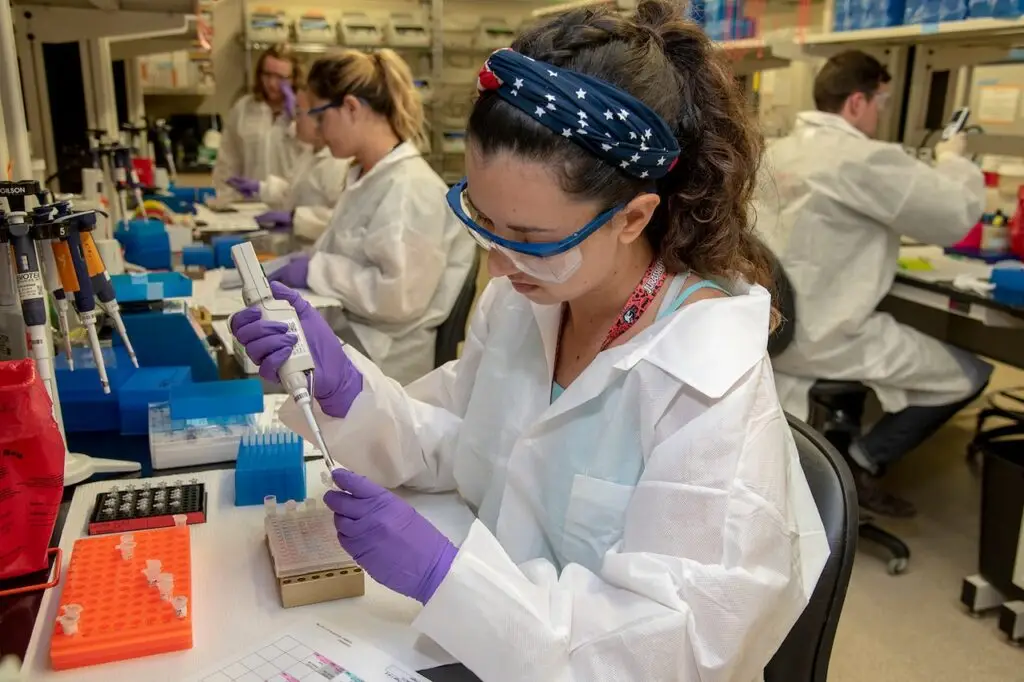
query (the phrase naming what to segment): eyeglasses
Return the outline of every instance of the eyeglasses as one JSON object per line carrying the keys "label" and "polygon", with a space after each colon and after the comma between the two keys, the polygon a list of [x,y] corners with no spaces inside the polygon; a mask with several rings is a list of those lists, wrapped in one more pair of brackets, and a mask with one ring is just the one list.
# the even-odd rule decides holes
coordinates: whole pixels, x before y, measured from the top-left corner
{"label": "eyeglasses", "polygon": [[319,124],[322,122],[323,115],[328,109],[339,107],[342,105],[342,101],[333,101],[322,105],[308,109],[304,114],[312,118]]}
{"label": "eyeglasses", "polygon": [[582,258],[578,246],[596,231],[607,223],[625,205],[618,205],[601,213],[583,227],[560,241],[535,243],[504,239],[481,225],[482,216],[469,199],[467,189],[467,179],[463,178],[447,192],[447,201],[450,208],[465,226],[479,245],[486,250],[496,250],[511,260],[514,266],[523,273],[540,280],[553,283],[563,283],[581,266]]}
{"label": "eyeglasses", "polygon": [[291,75],[283,75],[278,73],[265,71],[261,71],[260,76],[267,79],[272,80],[287,82],[291,80]]}

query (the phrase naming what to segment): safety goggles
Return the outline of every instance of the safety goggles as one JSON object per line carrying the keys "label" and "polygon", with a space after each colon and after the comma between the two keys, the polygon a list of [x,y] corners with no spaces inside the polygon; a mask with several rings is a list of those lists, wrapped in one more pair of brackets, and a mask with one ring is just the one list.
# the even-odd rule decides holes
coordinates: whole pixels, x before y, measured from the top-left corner
{"label": "safety goggles", "polygon": [[322,123],[323,114],[329,109],[338,107],[342,105],[342,101],[332,101],[325,104],[306,110],[305,115],[311,117],[318,125]]}
{"label": "safety goggles", "polygon": [[508,258],[519,271],[538,280],[550,283],[562,283],[568,280],[583,263],[579,245],[611,219],[625,205],[618,205],[601,213],[579,230],[559,241],[538,243],[507,240],[497,235],[480,224],[481,215],[469,199],[467,191],[467,179],[464,178],[448,190],[447,200],[451,209],[469,231],[478,244],[486,250],[495,250]]}
{"label": "safety goggles", "polygon": [[291,76],[286,76],[278,73],[266,71],[261,71],[259,75],[263,78],[280,82],[291,82]]}

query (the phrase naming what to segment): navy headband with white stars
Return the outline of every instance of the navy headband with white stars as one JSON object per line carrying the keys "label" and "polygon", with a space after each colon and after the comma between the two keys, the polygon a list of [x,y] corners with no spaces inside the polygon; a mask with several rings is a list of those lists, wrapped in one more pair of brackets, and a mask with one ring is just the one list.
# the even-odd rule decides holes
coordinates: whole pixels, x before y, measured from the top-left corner
{"label": "navy headband with white stars", "polygon": [[678,142],[672,131],[662,118],[641,101],[608,82],[533,59],[508,48],[493,52],[480,71],[477,85],[480,92],[495,91],[503,99],[552,131],[561,135],[628,175],[640,179],[657,179],[665,176],[676,163],[680,152]]}

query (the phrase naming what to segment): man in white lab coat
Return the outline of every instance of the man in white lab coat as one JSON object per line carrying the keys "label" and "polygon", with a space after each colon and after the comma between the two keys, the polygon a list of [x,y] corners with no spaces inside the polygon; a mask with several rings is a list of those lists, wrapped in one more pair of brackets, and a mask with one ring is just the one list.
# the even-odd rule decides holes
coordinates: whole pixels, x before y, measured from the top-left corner
{"label": "man in white lab coat", "polygon": [[980,170],[963,156],[965,141],[962,134],[936,144],[934,168],[909,156],[897,145],[873,139],[889,96],[889,74],[877,60],[860,51],[847,51],[830,59],[815,79],[814,94],[817,110],[799,113],[793,132],[769,147],[765,162],[766,174],[757,198],[758,231],[781,263],[792,284],[796,301],[795,336],[790,348],[773,362],[779,394],[787,411],[806,417],[809,390],[817,379],[860,381],[873,390],[887,414],[849,448],[848,459],[854,467],[862,506],[879,513],[901,516],[914,515],[913,504],[882,491],[873,480],[890,464],[922,442],[984,388],[992,367],[974,356],[899,323],[875,309],[891,288],[897,268],[901,234],[929,244],[950,245],[963,237],[983,212],[983,179]]}

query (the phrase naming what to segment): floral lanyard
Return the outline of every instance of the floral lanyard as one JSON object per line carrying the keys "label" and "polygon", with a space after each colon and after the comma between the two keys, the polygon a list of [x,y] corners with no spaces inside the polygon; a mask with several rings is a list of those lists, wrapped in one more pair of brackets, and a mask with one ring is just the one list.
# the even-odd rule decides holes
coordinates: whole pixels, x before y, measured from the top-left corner
{"label": "floral lanyard", "polygon": [[[618,317],[609,330],[599,352],[605,350],[618,338],[630,329],[641,318],[655,298],[667,279],[667,272],[663,263],[660,258],[655,258],[623,307]],[[561,319],[555,357],[555,368],[560,358],[562,336],[566,317],[563,312]]]}

